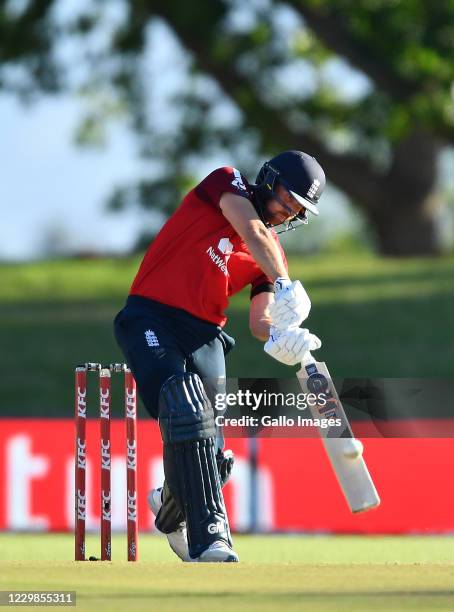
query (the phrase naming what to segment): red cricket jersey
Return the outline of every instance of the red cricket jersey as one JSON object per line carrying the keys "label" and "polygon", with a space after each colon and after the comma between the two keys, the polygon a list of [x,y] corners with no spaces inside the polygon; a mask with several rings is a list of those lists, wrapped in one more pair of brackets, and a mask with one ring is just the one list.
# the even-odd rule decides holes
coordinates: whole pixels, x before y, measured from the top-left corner
{"label": "red cricket jersey", "polygon": [[[252,200],[252,191],[248,181],[233,167],[223,167],[214,171],[186,195],[179,207],[162,228],[147,250],[130,291],[130,295],[139,295],[184,310],[201,319],[223,326],[227,319],[224,312],[228,304],[228,298],[248,285],[252,285],[252,294],[265,290],[271,290],[272,280],[264,274],[249,252],[246,245],[224,216],[219,206],[219,200],[224,192],[230,192]],[[286,265],[285,255],[274,230],[270,230],[280,248]]]}

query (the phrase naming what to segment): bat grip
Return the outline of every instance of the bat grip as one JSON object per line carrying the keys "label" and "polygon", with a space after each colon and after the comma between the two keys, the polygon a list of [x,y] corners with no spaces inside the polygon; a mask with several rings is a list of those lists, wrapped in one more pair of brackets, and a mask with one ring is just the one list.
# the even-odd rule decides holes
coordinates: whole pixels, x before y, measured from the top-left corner
{"label": "bat grip", "polygon": [[315,360],[309,350],[304,355],[302,359],[301,364],[303,367],[309,364],[309,363],[313,363]]}

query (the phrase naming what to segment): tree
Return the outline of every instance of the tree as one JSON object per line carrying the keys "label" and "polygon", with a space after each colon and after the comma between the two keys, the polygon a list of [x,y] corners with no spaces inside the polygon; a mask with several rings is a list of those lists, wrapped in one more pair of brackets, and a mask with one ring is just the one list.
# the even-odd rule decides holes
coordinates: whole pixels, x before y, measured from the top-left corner
{"label": "tree", "polygon": [[[131,114],[145,154],[171,162],[154,184],[144,183],[137,193],[145,199],[167,185],[168,201],[188,180],[188,167],[184,160],[194,154],[209,151],[220,144],[234,150],[247,138],[263,156],[285,148],[298,148],[312,153],[322,163],[329,179],[349,196],[353,204],[364,212],[374,231],[379,251],[391,255],[437,254],[438,249],[436,216],[440,198],[437,189],[437,161],[441,148],[452,143],[454,134],[454,103],[452,88],[454,68],[454,3],[428,3],[423,0],[289,0],[285,4],[275,1],[200,0],[190,3],[135,0],[126,4],[124,14],[111,26],[109,43],[93,60],[90,87],[104,86]],[[190,55],[193,84],[178,100],[181,123],[170,133],[157,129],[159,122],[147,106],[149,91],[143,60],[151,24],[158,18],[165,21]],[[66,29],[55,27],[48,2],[28,2],[36,14],[26,21],[41,26],[29,30],[36,39],[33,45],[11,50],[18,19],[1,20],[0,40],[9,48],[1,56],[31,69],[35,82],[54,87],[56,70],[49,51],[60,35],[85,37],[107,18],[101,2],[87,14],[78,16]],[[329,71],[337,57],[364,77],[360,94],[347,93],[343,83],[334,81]],[[205,119],[221,95],[240,111],[239,118],[224,125]],[[127,189],[114,199],[120,207],[132,194]],[[50,66],[49,71],[36,70],[36,66]],[[48,28],[41,28],[46,15]]]}

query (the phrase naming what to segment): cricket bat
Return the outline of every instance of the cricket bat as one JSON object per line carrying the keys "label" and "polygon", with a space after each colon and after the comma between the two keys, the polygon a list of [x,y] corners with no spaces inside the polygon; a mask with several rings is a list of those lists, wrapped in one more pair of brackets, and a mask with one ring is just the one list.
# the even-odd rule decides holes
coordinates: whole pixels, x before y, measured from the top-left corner
{"label": "cricket bat", "polygon": [[316,402],[309,402],[309,407],[313,419],[335,419],[337,424],[324,428],[318,427],[319,433],[335,474],[348,504],[353,513],[363,512],[377,507],[380,503],[380,499],[368,470],[362,454],[363,447],[361,442],[355,438],[325,363],[315,361],[312,355],[308,352],[297,375],[301,387],[303,392],[314,394],[319,398]]}

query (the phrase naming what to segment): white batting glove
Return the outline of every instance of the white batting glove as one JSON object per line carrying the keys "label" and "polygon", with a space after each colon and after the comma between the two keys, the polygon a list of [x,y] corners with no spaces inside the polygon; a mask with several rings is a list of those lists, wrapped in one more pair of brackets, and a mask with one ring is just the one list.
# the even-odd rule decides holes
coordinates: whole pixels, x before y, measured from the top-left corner
{"label": "white batting glove", "polygon": [[308,295],[299,280],[293,282],[288,279],[278,278],[274,284],[276,292],[274,302],[270,304],[269,309],[270,314],[273,325],[280,330],[284,330],[293,327],[299,327],[304,320],[308,317],[311,307],[311,302]]}
{"label": "white batting glove", "polygon": [[321,341],[317,336],[309,332],[309,330],[304,328],[293,328],[283,331],[276,328],[272,327],[270,331],[270,336],[264,347],[264,351],[272,357],[280,362],[290,366],[301,363],[307,351],[312,351],[321,347]]}

